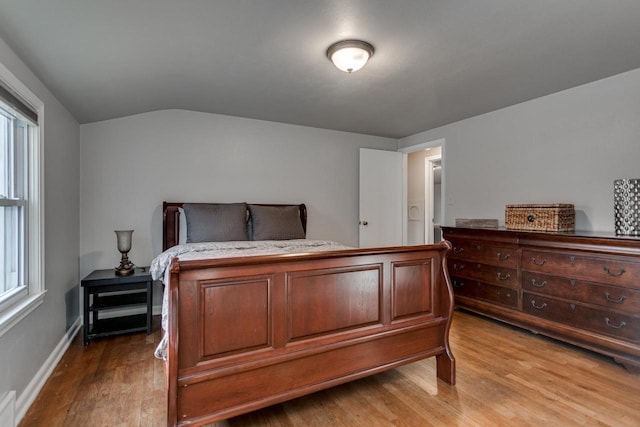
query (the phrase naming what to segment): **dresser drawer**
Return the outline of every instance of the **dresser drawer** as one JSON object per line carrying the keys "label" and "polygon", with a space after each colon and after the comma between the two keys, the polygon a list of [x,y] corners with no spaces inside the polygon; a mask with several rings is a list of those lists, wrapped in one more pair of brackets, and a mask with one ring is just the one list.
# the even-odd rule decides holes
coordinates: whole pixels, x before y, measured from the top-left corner
{"label": "dresser drawer", "polygon": [[450,276],[454,276],[473,279],[502,286],[517,287],[517,270],[512,268],[499,267],[475,262],[457,259],[450,259],[448,262]]}
{"label": "dresser drawer", "polygon": [[453,247],[451,252],[450,257],[460,259],[469,260],[486,264],[504,267],[517,268],[518,264],[518,254],[517,249],[512,248],[485,244],[487,242],[458,239],[451,241]]}
{"label": "dresser drawer", "polygon": [[610,286],[562,277],[545,275],[543,274],[526,271],[522,273],[522,287],[523,291],[527,291],[554,296],[585,303],[594,304],[634,315],[640,315],[640,291],[633,290],[628,288]]}
{"label": "dresser drawer", "polygon": [[514,289],[489,284],[463,278],[453,277],[452,282],[455,295],[488,301],[494,303],[513,308],[516,308],[518,303],[518,291]]}
{"label": "dresser drawer", "polygon": [[523,292],[523,311],[529,314],[581,329],[592,331],[636,343],[640,343],[640,318],[604,309],[597,309],[567,302],[544,296]]}
{"label": "dresser drawer", "polygon": [[583,279],[588,281],[635,288],[640,290],[640,262],[636,262],[626,259],[592,257],[568,253],[522,250],[522,270],[531,271],[556,275],[560,275],[574,279]]}

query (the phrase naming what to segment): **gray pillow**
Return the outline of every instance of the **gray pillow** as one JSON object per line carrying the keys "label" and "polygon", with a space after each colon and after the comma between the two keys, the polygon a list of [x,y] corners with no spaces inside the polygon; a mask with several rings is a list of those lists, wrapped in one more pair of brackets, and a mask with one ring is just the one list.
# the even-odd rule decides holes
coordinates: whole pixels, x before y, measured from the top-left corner
{"label": "gray pillow", "polygon": [[301,239],[305,238],[305,234],[300,217],[299,206],[295,205],[287,206],[270,206],[248,205],[252,224],[252,240],[278,240]]}
{"label": "gray pillow", "polygon": [[233,203],[229,204],[184,204],[183,207],[185,214],[187,225],[187,243],[230,241],[243,241],[248,240],[247,223],[247,207],[246,203]]}

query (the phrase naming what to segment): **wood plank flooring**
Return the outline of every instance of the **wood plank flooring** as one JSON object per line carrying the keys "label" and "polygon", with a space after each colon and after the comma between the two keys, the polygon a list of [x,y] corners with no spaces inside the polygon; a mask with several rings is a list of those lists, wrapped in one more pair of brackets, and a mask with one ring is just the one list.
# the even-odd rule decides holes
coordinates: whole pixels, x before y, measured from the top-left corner
{"label": "wood plank flooring", "polygon": [[[216,427],[249,426],[409,426],[640,426],[640,376],[631,374],[608,358],[464,312],[456,311],[450,337],[451,346],[457,363],[457,386],[450,386],[436,379],[434,358],[422,361],[212,425]],[[160,336],[157,324],[151,336],[143,334],[100,339],[83,348],[80,335],[74,341],[19,426],[166,426],[164,364],[151,355]]]}

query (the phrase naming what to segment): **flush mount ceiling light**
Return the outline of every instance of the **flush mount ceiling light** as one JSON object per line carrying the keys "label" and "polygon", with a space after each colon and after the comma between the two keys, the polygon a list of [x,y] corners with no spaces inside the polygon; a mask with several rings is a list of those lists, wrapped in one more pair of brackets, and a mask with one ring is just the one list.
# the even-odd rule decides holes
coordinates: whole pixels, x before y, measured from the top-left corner
{"label": "flush mount ceiling light", "polygon": [[327,50],[327,56],[334,64],[337,68],[348,73],[351,73],[360,69],[366,64],[369,59],[374,53],[374,47],[370,44],[366,42],[358,40],[344,40],[332,44]]}

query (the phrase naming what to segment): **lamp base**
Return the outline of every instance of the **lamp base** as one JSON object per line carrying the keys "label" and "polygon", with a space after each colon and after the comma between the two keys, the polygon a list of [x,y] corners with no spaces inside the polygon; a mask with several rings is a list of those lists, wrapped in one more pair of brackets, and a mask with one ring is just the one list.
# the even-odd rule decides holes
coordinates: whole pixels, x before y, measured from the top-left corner
{"label": "lamp base", "polygon": [[125,276],[132,275],[134,272],[135,271],[135,267],[128,269],[122,269],[117,267],[115,270],[115,274],[118,276]]}
{"label": "lamp base", "polygon": [[127,276],[133,274],[135,271],[135,265],[127,259],[123,259],[118,267],[115,267],[115,274],[118,276]]}

